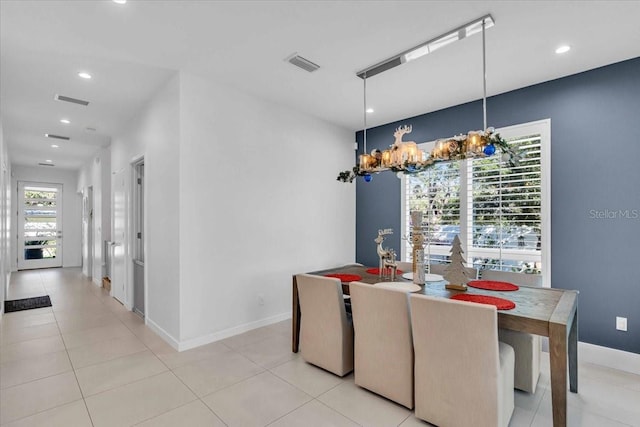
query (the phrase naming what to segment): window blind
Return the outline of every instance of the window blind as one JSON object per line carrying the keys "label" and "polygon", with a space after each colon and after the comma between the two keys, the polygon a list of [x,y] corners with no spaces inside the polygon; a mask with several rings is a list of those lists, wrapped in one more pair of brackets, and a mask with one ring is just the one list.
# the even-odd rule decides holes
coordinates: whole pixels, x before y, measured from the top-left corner
{"label": "window blind", "polygon": [[470,253],[473,257],[474,267],[481,269],[485,268],[532,272],[540,269],[542,242],[541,206],[542,202],[541,171],[541,135],[530,135],[508,141],[517,148],[522,155],[519,165],[512,167],[499,156],[495,156],[471,161],[466,165],[470,179],[465,193],[468,199],[467,228],[467,235],[471,241]]}
{"label": "window blind", "polygon": [[[407,176],[405,189],[406,193],[406,211],[419,210],[423,212],[423,224],[427,246],[425,250],[425,262],[441,262],[447,259],[453,239],[460,231],[460,201],[461,191],[460,162],[437,163],[433,168],[419,174]],[[406,219],[407,223],[405,229],[409,231],[408,244],[412,227],[410,215],[407,214]],[[412,249],[409,244],[406,252],[411,260]]]}
{"label": "window blind", "polygon": [[532,134],[506,139],[511,144],[517,146],[523,157],[518,165],[512,167],[498,155],[481,159],[438,163],[426,172],[405,176],[404,199],[405,260],[412,261],[411,236],[412,227],[410,213],[413,209],[423,211],[423,225],[425,232],[425,261],[430,263],[447,262],[454,236],[460,234],[463,244],[464,255],[469,265],[481,269],[487,268],[539,273],[542,267],[542,199],[550,195],[543,195],[542,177],[541,134]]}

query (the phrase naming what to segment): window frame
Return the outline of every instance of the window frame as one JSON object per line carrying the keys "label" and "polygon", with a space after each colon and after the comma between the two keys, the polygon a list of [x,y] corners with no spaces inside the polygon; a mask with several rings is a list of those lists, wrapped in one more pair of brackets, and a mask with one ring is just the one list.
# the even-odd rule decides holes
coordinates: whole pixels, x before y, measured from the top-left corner
{"label": "window frame", "polygon": [[[551,118],[504,127],[495,130],[505,139],[510,140],[532,135],[540,135],[540,167],[541,210],[540,214],[541,234],[541,250],[540,254],[542,266],[543,286],[549,287],[551,283],[551,126]],[[495,257],[497,250],[506,259],[505,255],[514,260],[526,256],[528,251],[504,249],[498,250],[491,248],[473,248],[468,233],[471,228],[472,215],[470,203],[471,194],[469,177],[472,160],[462,160],[460,167],[460,238],[467,260],[482,254],[489,254]],[[401,178],[401,236],[407,236],[410,230],[408,230],[409,218],[407,194],[407,181],[404,174]],[[436,248],[432,246],[430,251],[432,255],[436,254],[449,254],[450,246],[440,246]],[[407,260],[410,254],[407,241],[401,243],[401,260]],[[429,153],[437,141],[429,141],[417,145],[421,149]]]}

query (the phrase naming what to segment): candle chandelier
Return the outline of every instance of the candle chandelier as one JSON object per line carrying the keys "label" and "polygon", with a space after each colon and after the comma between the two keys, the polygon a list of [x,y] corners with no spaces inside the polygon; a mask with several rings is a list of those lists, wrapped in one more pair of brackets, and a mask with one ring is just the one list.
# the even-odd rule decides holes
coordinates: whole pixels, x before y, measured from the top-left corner
{"label": "candle chandelier", "polygon": [[[337,181],[351,182],[358,176],[362,176],[366,182],[371,181],[373,173],[388,171],[407,174],[417,173],[425,170],[439,162],[487,157],[501,151],[503,160],[508,161],[511,166],[516,166],[519,161],[519,155],[493,128],[487,127],[486,104],[486,63],[485,30],[493,26],[494,21],[490,14],[480,18],[403,52],[357,73],[357,76],[363,79],[364,93],[364,111],[363,152],[359,157],[359,163],[350,170],[339,173]],[[412,126],[400,126],[394,131],[395,142],[386,150],[375,149],[367,153],[367,105],[366,90],[367,78],[430,53],[449,44],[480,32],[482,36],[483,84],[483,130],[471,131],[466,134],[438,140],[432,150],[428,153],[420,149],[415,142],[402,142],[402,136],[412,131]]]}

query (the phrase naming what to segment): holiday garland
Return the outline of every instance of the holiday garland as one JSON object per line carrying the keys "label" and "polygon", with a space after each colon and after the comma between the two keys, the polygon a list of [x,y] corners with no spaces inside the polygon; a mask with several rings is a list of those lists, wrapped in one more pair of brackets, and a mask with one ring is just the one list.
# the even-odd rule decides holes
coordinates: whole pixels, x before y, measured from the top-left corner
{"label": "holiday garland", "polygon": [[[491,156],[497,151],[502,152],[502,159],[508,162],[511,167],[518,166],[521,157],[516,148],[512,146],[493,129],[488,127],[486,131],[455,136],[446,140],[439,141],[426,159],[419,161],[413,161],[405,160],[399,163],[387,165],[383,165],[381,150],[375,149],[370,153],[374,163],[365,168],[357,165],[350,170],[343,171],[339,173],[337,180],[343,182],[351,182],[358,176],[363,176],[367,182],[371,179],[371,174],[389,170],[396,173],[413,174],[422,172],[441,162],[462,160],[472,158],[481,158]],[[400,146],[394,145],[390,148],[391,152],[398,150]]]}

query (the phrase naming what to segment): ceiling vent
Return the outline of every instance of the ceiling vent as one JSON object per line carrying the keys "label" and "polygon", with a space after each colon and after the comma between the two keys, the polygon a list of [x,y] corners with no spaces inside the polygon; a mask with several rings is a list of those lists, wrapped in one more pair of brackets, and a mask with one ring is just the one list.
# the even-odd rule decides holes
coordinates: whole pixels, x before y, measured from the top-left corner
{"label": "ceiling vent", "polygon": [[60,95],[56,94],[54,98],[55,100],[73,103],[85,106],[89,106],[89,102],[84,100],[74,98],[62,95]]}
{"label": "ceiling vent", "polygon": [[42,163],[38,163],[38,165],[43,166],[52,166],[50,167],[56,166],[52,163],[44,163],[40,162]]}
{"label": "ceiling vent", "polygon": [[70,137],[57,135],[53,134],[46,133],[45,136],[46,137],[55,139],[66,140],[70,140]]}
{"label": "ceiling vent", "polygon": [[289,57],[285,60],[292,64],[308,72],[313,72],[320,68],[320,66],[294,53]]}

